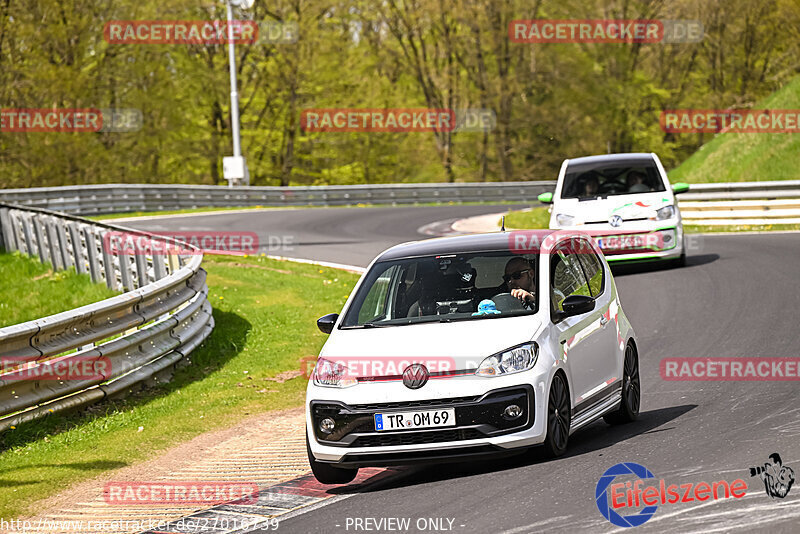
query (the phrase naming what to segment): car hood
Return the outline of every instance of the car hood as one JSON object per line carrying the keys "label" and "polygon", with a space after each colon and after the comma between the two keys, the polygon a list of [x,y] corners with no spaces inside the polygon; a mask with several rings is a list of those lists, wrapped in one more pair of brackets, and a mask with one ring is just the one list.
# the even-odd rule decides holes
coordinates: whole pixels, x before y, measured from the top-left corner
{"label": "car hood", "polygon": [[594,200],[560,199],[553,212],[574,216],[576,224],[585,223],[606,223],[613,215],[618,215],[625,220],[655,217],[655,212],[662,207],[674,203],[673,197],[668,192],[656,192],[652,193],[642,193],[627,195],[616,195]]}
{"label": "car hood", "polygon": [[531,340],[538,335],[542,325],[537,316],[524,316],[455,321],[451,323],[429,323],[373,328],[335,330],[322,349],[320,356],[331,360],[347,362],[356,361],[354,368],[363,369],[374,361],[385,372],[357,372],[359,376],[401,373],[408,364],[418,362],[425,363],[430,370],[474,369],[486,357],[508,348]]}

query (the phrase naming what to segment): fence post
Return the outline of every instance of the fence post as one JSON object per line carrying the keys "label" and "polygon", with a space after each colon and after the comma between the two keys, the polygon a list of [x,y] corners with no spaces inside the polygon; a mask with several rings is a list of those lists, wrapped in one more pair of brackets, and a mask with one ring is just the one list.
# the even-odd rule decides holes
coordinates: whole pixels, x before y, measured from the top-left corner
{"label": "fence post", "polygon": [[[87,256],[90,275],[94,283],[99,283],[101,279],[100,274],[100,267],[97,252],[97,246],[93,230],[87,226],[83,226],[83,233],[86,246]],[[108,287],[113,289],[110,285]]]}

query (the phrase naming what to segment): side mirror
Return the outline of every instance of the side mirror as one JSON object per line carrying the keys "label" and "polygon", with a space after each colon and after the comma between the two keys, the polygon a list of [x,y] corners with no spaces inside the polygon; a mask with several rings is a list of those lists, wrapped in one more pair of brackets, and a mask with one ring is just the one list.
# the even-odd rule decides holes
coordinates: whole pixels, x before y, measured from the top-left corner
{"label": "side mirror", "polygon": [[688,183],[686,183],[679,182],[672,185],[672,190],[674,194],[678,194],[683,193],[689,191],[690,187]]}
{"label": "side mirror", "polygon": [[549,204],[553,202],[553,193],[549,192],[548,192],[538,195],[538,201],[545,204]]}
{"label": "side mirror", "polygon": [[595,307],[595,299],[591,297],[583,295],[569,295],[562,303],[562,307],[563,311],[558,312],[558,319],[560,320],[569,317],[586,313],[592,311]]}
{"label": "side mirror", "polygon": [[327,334],[331,333],[337,320],[339,315],[336,313],[331,313],[319,318],[317,321],[317,325],[320,331]]}

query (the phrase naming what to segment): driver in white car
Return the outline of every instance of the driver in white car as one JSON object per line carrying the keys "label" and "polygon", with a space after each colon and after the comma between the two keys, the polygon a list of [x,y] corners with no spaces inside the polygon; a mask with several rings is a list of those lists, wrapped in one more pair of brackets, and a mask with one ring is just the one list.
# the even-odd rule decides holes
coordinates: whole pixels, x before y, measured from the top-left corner
{"label": "driver in white car", "polygon": [[534,269],[526,259],[521,257],[514,257],[506,263],[503,279],[506,283],[512,296],[520,300],[526,308],[532,308],[535,303],[535,298],[533,294],[535,290],[535,284]]}

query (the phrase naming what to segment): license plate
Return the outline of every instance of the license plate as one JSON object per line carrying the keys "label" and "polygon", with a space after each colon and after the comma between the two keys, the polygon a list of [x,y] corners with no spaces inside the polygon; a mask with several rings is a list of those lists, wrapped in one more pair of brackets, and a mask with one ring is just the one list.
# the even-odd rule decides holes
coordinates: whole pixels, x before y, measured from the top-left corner
{"label": "license plate", "polygon": [[639,235],[632,236],[608,236],[597,239],[597,243],[600,248],[606,250],[623,250],[640,248],[644,247],[645,243],[644,237]]}
{"label": "license plate", "polygon": [[374,414],[375,427],[376,431],[389,431],[393,430],[426,428],[456,426],[454,407],[448,409],[411,412],[403,412],[381,413]]}

